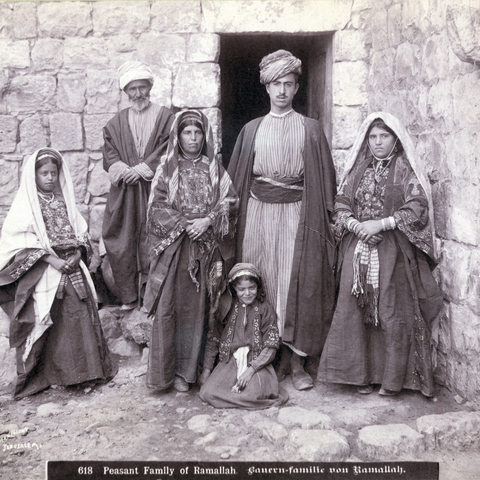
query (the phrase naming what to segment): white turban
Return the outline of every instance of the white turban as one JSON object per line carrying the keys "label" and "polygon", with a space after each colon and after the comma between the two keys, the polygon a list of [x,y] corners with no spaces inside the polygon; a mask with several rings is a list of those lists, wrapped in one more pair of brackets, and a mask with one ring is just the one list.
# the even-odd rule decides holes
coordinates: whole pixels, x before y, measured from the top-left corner
{"label": "white turban", "polygon": [[294,56],[289,52],[285,50],[279,50],[264,57],[259,65],[260,69],[260,82],[263,84],[267,84],[290,73],[293,73],[299,75],[302,73],[301,67],[302,63],[301,60]]}
{"label": "white turban", "polygon": [[145,64],[139,61],[128,61],[119,67],[118,72],[119,87],[122,91],[130,82],[137,80],[148,80],[153,87],[154,80],[153,73],[151,69]]}

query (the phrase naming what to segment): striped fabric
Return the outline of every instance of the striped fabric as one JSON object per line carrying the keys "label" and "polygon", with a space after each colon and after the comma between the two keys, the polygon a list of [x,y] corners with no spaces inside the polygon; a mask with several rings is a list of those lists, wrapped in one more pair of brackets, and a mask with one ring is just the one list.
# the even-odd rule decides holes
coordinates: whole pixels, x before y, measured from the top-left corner
{"label": "striped fabric", "polygon": [[[262,273],[268,302],[276,309],[280,337],[282,337],[285,321],[287,299],[297,230],[300,217],[301,202],[277,204],[263,202],[250,197],[247,209],[246,227],[243,248],[243,261],[255,264]],[[303,157],[305,140],[304,117],[293,110],[282,116],[278,116],[271,113],[265,117],[258,129],[255,140],[255,159],[252,174],[270,178],[280,183],[283,177],[299,177],[303,175],[304,165]]]}
{"label": "striped fabric", "polygon": [[135,110],[134,108],[130,108],[128,114],[129,125],[131,130],[135,145],[139,158],[140,162],[143,162],[144,158],[145,149],[154,128],[161,106],[151,103],[148,107],[140,111]]}

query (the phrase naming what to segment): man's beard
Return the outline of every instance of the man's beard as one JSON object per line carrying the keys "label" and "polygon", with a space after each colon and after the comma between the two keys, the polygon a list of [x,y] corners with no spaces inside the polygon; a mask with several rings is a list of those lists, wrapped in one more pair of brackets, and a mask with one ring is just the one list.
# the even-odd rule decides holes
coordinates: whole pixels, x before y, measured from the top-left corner
{"label": "man's beard", "polygon": [[143,110],[149,105],[150,101],[149,95],[144,97],[135,99],[130,99],[130,105],[135,111],[139,112]]}

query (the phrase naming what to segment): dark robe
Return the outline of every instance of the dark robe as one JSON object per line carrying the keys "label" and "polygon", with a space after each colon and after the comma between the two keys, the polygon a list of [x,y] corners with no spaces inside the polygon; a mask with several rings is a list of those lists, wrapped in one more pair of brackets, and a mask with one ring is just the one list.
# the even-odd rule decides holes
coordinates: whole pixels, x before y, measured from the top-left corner
{"label": "dark robe", "polygon": [[[286,318],[282,340],[310,356],[318,356],[322,349],[333,314],[335,286],[333,269],[335,262],[335,244],[329,223],[330,216],[336,191],[335,172],[329,147],[320,124],[316,120],[305,117],[304,175],[305,179],[299,225],[295,242],[295,249],[287,305]],[[228,170],[240,199],[240,203],[236,242],[236,262],[242,262],[242,248],[245,231],[247,206],[250,193],[251,180],[254,161],[254,145],[256,132],[263,117],[250,121],[240,132],[229,165]]]}
{"label": "dark robe", "polygon": [[[148,274],[148,245],[146,235],[146,215],[148,198],[150,191],[150,182],[142,179],[135,185],[126,185],[123,181],[117,186],[111,184],[104,216],[102,234],[117,289],[123,303],[130,303],[136,300],[138,295],[138,273]],[[107,172],[112,164],[120,160],[131,167],[140,163],[133,136],[129,125],[128,108],[121,111],[110,120],[104,128],[103,165]],[[145,149],[144,161],[154,173],[166,148],[171,125],[173,121],[173,114],[169,109],[162,107],[159,112],[155,126]]]}

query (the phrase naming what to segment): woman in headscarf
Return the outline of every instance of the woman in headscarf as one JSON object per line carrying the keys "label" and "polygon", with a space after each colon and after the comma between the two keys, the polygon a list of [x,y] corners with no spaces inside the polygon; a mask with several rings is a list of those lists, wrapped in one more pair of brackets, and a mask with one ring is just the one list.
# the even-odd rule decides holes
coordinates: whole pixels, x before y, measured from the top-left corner
{"label": "woman in headscarf", "polygon": [[189,391],[189,385],[196,382],[199,356],[206,336],[208,310],[213,310],[218,302],[219,294],[226,284],[226,271],[233,263],[233,236],[238,198],[234,191],[230,178],[215,155],[212,132],[207,118],[200,111],[188,110],[177,113],[172,127],[166,154],[162,159],[154,177],[147,216],[151,263],[144,304],[154,317],[147,375],[147,386],[160,390],[173,386],[178,391]]}
{"label": "woman in headscarf", "polygon": [[85,263],[89,249],[87,224],[76,207],[73,186],[66,162],[55,149],[44,148],[31,155],[23,167],[20,187],[4,223],[0,243],[0,303],[11,319],[10,334],[10,345],[17,348],[17,383],[14,396],[18,399],[41,391],[52,385],[67,386],[92,381],[106,381],[116,374],[102,330],[98,314],[95,290]]}
{"label": "woman in headscarf", "polygon": [[434,387],[430,348],[431,324],[440,311],[443,297],[431,273],[435,265],[435,237],[430,186],[421,166],[411,139],[403,125],[391,114],[380,112],[369,115],[362,125],[358,135],[335,201],[334,212],[334,228],[339,247],[337,272],[339,284],[337,304],[333,320],[321,358],[318,378],[323,381],[356,385],[360,394],[370,394],[375,384],[380,385],[379,395],[396,395],[404,388],[421,391],[427,398],[434,395]]}

